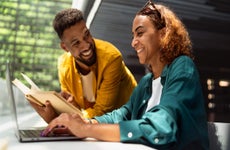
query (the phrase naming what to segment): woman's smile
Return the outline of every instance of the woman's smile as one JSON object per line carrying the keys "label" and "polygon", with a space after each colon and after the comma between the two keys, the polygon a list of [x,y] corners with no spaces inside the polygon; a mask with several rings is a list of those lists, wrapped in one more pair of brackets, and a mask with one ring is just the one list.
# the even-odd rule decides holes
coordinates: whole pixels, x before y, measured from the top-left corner
{"label": "woman's smile", "polygon": [[141,53],[143,50],[143,48],[136,50],[137,54]]}

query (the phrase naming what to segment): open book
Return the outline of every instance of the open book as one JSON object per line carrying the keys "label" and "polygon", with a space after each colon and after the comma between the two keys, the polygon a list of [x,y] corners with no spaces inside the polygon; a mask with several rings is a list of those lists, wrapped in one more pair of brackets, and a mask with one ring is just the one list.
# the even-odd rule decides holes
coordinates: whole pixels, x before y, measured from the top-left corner
{"label": "open book", "polygon": [[21,73],[23,77],[31,86],[31,88],[28,87],[19,80],[17,78],[12,81],[14,85],[20,89],[25,95],[26,99],[35,103],[41,106],[44,106],[46,101],[49,100],[51,104],[55,110],[58,114],[63,113],[77,113],[82,116],[82,112],[77,108],[70,103],[69,103],[58,93],[54,91],[42,91],[29,77],[22,73]]}

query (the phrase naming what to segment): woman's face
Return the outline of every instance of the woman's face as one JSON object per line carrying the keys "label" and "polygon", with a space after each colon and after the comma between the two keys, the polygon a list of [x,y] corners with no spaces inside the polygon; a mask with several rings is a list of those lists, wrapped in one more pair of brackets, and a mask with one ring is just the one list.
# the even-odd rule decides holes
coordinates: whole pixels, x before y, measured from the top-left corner
{"label": "woman's face", "polygon": [[132,29],[133,39],[131,44],[132,46],[135,50],[136,51],[139,58],[139,62],[142,64],[147,64],[154,65],[154,63],[160,59],[160,51],[159,44],[160,34],[159,32],[154,26],[151,22],[149,18],[146,16],[141,15],[137,15],[134,19]]}

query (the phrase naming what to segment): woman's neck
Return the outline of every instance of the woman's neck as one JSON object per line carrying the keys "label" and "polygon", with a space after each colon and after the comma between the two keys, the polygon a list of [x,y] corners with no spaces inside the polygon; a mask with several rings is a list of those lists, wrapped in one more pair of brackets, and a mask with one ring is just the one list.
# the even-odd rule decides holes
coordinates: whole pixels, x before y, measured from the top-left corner
{"label": "woman's neck", "polygon": [[165,64],[161,62],[156,64],[151,64],[152,74],[153,72],[154,78],[155,79],[161,76],[161,74],[166,64]]}

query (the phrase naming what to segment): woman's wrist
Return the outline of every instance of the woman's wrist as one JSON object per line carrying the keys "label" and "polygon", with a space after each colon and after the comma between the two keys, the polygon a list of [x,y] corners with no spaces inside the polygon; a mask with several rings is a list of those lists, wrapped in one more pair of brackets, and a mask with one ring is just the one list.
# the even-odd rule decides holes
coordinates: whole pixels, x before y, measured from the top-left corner
{"label": "woman's wrist", "polygon": [[97,124],[98,123],[97,120],[93,119],[87,119],[87,123],[90,124]]}
{"label": "woman's wrist", "polygon": [[88,124],[93,124],[92,121],[92,119],[88,119]]}

